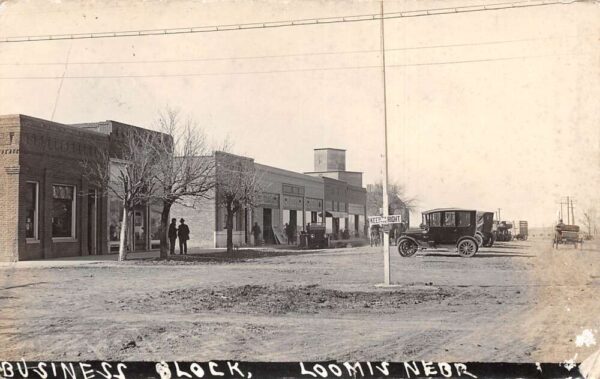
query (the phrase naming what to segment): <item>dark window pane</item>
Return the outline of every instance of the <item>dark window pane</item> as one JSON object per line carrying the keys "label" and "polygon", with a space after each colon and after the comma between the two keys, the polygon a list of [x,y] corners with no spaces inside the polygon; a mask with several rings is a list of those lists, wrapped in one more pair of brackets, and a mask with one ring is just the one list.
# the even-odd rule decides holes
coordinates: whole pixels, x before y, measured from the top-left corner
{"label": "dark window pane", "polygon": [[70,186],[53,185],[53,192],[52,223],[52,237],[73,237],[73,201],[74,187]]}
{"label": "dark window pane", "polygon": [[455,213],[453,212],[445,212],[444,221],[444,226],[455,226]]}
{"label": "dark window pane", "polygon": [[471,224],[471,216],[470,212],[457,212],[458,220],[457,225],[463,227],[472,225]]}
{"label": "dark window pane", "polygon": [[430,226],[437,227],[441,226],[441,213],[439,212],[434,213],[430,214]]}
{"label": "dark window pane", "polygon": [[27,183],[26,188],[24,201],[24,205],[26,213],[25,220],[25,224],[26,238],[36,238],[37,222],[36,218],[37,194],[37,183]]}

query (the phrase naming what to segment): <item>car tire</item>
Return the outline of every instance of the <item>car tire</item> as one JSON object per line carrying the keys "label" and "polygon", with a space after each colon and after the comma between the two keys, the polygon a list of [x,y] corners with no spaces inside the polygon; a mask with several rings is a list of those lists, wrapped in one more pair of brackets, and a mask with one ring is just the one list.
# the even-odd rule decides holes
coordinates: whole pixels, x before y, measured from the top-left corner
{"label": "car tire", "polygon": [[475,238],[467,238],[460,240],[457,244],[457,249],[458,253],[460,256],[465,258],[472,257],[476,254],[478,250],[478,246],[476,241]]}
{"label": "car tire", "polygon": [[398,241],[398,250],[399,254],[403,257],[410,257],[414,255],[415,255],[418,250],[418,246],[415,242],[410,240],[411,239],[402,239]]}

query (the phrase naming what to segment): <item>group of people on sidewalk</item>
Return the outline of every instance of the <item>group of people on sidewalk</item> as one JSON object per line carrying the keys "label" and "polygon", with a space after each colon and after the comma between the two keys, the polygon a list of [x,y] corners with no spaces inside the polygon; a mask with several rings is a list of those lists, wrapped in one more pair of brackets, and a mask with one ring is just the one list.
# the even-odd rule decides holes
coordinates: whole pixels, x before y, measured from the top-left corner
{"label": "group of people on sidewalk", "polygon": [[177,239],[179,239],[179,254],[187,254],[187,242],[190,238],[190,231],[188,226],[183,218],[180,219],[180,224],[177,228],[177,222],[176,218],[172,218],[170,226],[169,225],[168,235],[170,246],[170,254],[173,255],[175,254],[175,244]]}

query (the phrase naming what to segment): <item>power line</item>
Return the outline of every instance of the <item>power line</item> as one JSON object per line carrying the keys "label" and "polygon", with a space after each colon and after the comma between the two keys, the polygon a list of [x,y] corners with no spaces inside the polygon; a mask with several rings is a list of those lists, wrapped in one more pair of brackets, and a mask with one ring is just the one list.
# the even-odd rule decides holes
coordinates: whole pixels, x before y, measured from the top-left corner
{"label": "power line", "polygon": [[66,56],[66,64],[65,62],[63,73],[58,87],[53,109],[51,117],[51,121],[54,121],[54,118],[58,103],[60,96],[61,91],[64,80],[64,78],[67,72],[68,67],[68,63],[72,47],[72,42],[69,46],[69,49]]}
{"label": "power line", "polygon": [[[142,74],[102,75],[60,76],[24,76],[0,77],[0,80],[40,80],[63,79],[110,79],[133,78],[146,78],[214,76],[265,74],[270,74],[300,72],[335,71],[370,69],[381,69],[381,65],[367,65],[363,66],[345,66],[333,67],[268,70],[228,72],[190,73],[174,74]],[[531,59],[562,56],[591,55],[587,53],[567,53],[563,54],[551,54],[492,58],[463,60],[401,64],[387,64],[386,67],[408,67],[431,66],[472,63],[505,61],[525,59]]]}
{"label": "power line", "polygon": [[[372,53],[380,53],[380,49],[366,49],[362,50],[334,51],[268,55],[250,56],[226,57],[198,58],[168,59],[144,60],[99,61],[80,61],[68,62],[70,66],[75,65],[99,65],[122,64],[144,64],[167,63],[201,62],[210,61],[256,60],[261,59],[284,58],[292,57],[313,56],[340,55]],[[400,51],[430,49],[492,45],[526,42],[559,39],[578,39],[583,36],[562,36],[560,37],[526,38],[517,39],[459,43],[401,47],[399,48],[386,48],[386,51]],[[0,62],[0,66],[42,66],[65,65],[67,62]]]}
{"label": "power line", "polygon": [[5,37],[0,39],[0,43],[11,43],[58,40],[133,37],[182,34],[207,33],[226,31],[259,29],[313,25],[322,25],[342,23],[418,17],[449,14],[500,10],[507,9],[535,7],[554,5],[563,5],[583,1],[579,0],[564,1],[556,0],[530,0],[522,1],[442,8],[395,12],[380,14],[370,14],[336,17],[332,17],[251,23],[207,26],[176,28],[118,31],[90,33],[83,33],[48,35],[20,36]]}

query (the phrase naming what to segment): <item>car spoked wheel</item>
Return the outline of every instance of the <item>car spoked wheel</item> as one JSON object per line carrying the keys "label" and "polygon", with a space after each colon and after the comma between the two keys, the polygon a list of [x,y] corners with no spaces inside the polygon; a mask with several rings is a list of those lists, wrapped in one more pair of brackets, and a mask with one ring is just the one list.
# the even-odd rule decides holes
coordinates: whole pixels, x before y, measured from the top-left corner
{"label": "car spoked wheel", "polygon": [[477,243],[473,240],[469,239],[465,239],[465,240],[460,241],[457,246],[458,254],[462,257],[471,257],[475,255],[478,249],[477,248]]}
{"label": "car spoked wheel", "polygon": [[417,244],[410,240],[403,240],[399,241],[398,245],[398,249],[399,253],[402,257],[408,257],[412,256],[417,252],[418,248]]}

